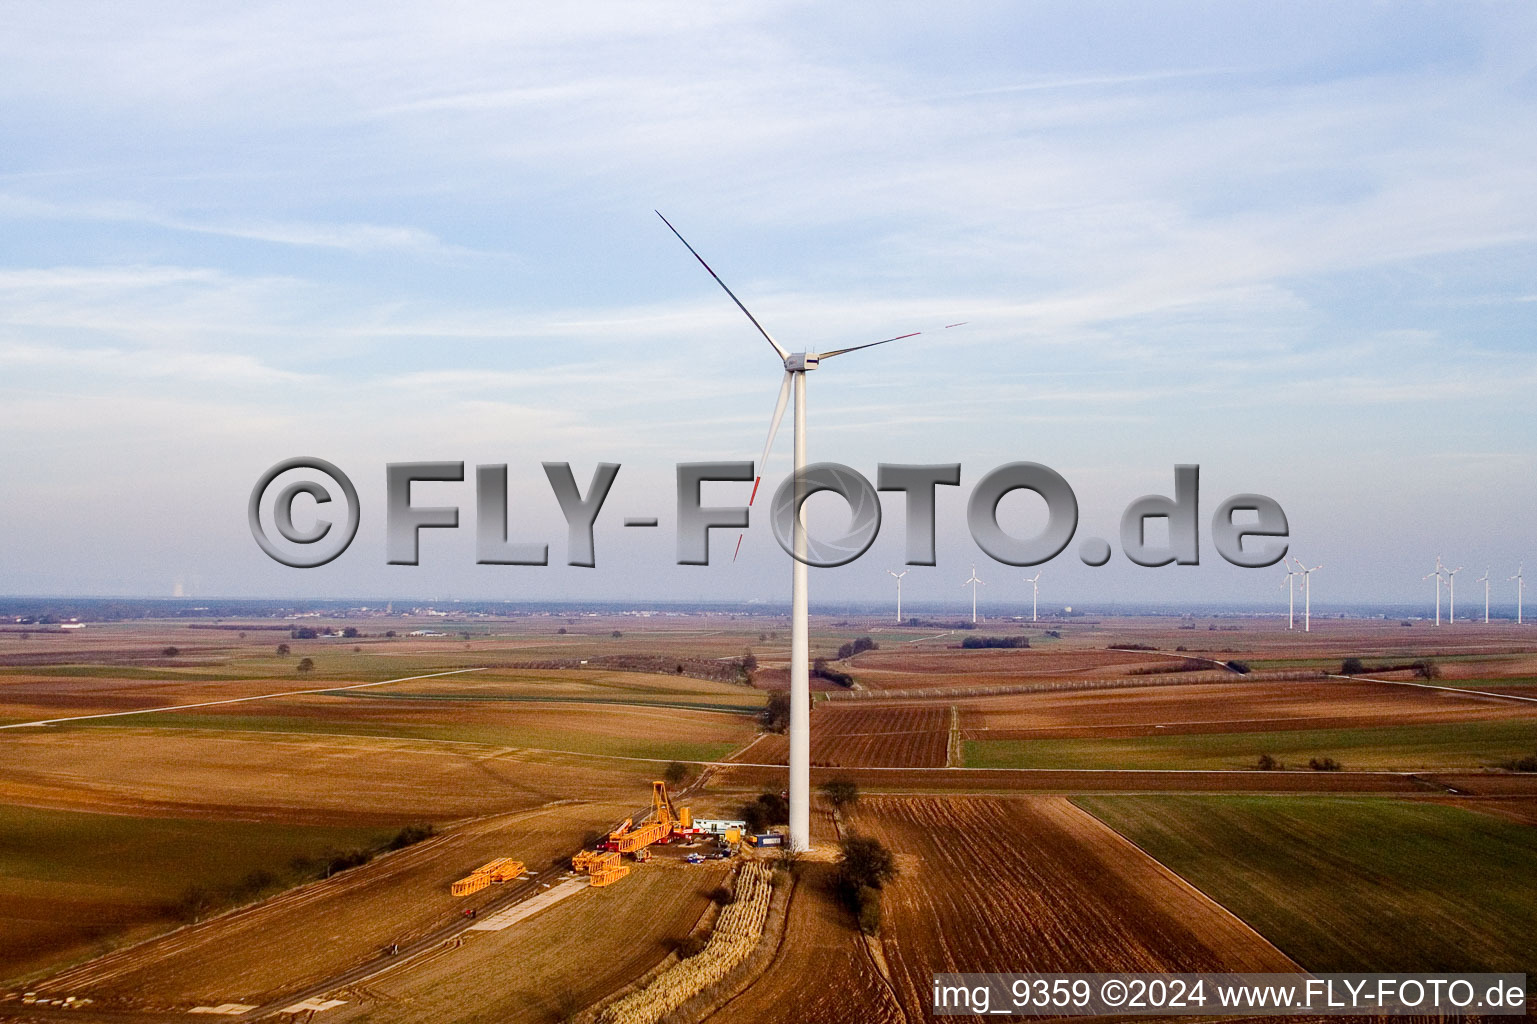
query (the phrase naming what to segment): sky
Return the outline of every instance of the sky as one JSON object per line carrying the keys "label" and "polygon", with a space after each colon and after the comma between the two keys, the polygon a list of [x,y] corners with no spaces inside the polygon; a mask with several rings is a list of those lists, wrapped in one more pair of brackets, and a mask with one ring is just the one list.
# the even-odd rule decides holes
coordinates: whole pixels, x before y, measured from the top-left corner
{"label": "sky", "polygon": [[[877,463],[961,463],[962,486],[940,491],[937,566],[913,569],[903,597],[964,606],[973,561],[989,603],[1029,600],[1024,570],[989,560],[965,530],[965,501],[978,478],[1009,461],[1041,462],[1071,483],[1081,512],[1077,539],[1042,569],[1041,601],[1285,602],[1282,570],[1230,567],[1211,545],[1209,514],[1232,493],[1264,493],[1287,512],[1293,553],[1314,566],[1315,605],[1431,600],[1434,558],[1495,576],[1495,603],[1512,601],[1517,564],[1537,565],[1537,279],[1537,8],[1527,3],[1329,3],[666,4],[662,3],[380,5],[365,18],[348,4],[7,4],[0,26],[0,594],[787,601],[789,561],[771,537],[761,496],[737,560],[734,530],[714,532],[710,567],[675,566],[674,468],[678,462],[758,458],[782,369],[762,338],[654,215],[660,209],[788,349],[820,351],[923,329],[923,335],[831,361],[808,377],[809,456],[875,475]],[[347,552],[320,569],[289,569],[261,553],[245,521],[249,493],[267,466],[300,454],[329,459],[357,483],[362,525]],[[1177,463],[1201,465],[1201,565],[1085,567],[1077,540],[1117,537],[1121,510],[1145,493],[1169,494]],[[385,564],[385,464],[463,460],[467,482],[417,485],[416,502],[460,506],[460,529],[423,531],[419,566]],[[551,545],[549,567],[476,566],[473,465],[508,464],[511,535]],[[543,461],[568,462],[584,489],[598,461],[622,465],[597,524],[595,569],[572,567]],[[812,572],[812,603],[883,599],[904,556],[901,496],[887,495],[880,538],[852,565]],[[1004,528],[1028,536],[1045,518],[1033,494],[1016,491],[999,508]],[[790,466],[788,421],[764,474],[772,488]],[[747,485],[710,484],[709,503],[740,504]],[[812,500],[813,524],[840,524],[834,497]],[[630,516],[657,515],[657,530],[624,530]]]}

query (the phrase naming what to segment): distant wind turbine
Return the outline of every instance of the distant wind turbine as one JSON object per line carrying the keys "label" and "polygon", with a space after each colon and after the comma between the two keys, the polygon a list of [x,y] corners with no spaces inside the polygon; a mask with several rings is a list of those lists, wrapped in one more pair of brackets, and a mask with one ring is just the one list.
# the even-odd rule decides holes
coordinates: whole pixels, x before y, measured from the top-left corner
{"label": "distant wind turbine", "polygon": [[1323,564],[1310,568],[1306,568],[1304,563],[1300,559],[1296,560],[1298,573],[1302,578],[1305,599],[1304,632],[1310,632],[1310,580],[1311,574],[1323,568]]}
{"label": "distant wind turbine", "polygon": [[905,570],[901,573],[896,573],[887,569],[887,573],[895,578],[897,582],[896,619],[899,625],[902,621],[901,608],[901,580],[911,570]]}
{"label": "distant wind turbine", "polygon": [[1288,590],[1288,630],[1294,630],[1294,599],[1295,577],[1300,574],[1290,568],[1289,563],[1283,563],[1287,570],[1283,584]]}
{"label": "distant wind turbine", "polygon": [[1435,625],[1439,626],[1441,622],[1441,589],[1444,567],[1440,556],[1438,554],[1434,571],[1423,576],[1422,580],[1434,577],[1436,581],[1436,602]]}
{"label": "distant wind turbine", "polygon": [[1042,573],[1038,571],[1035,577],[1025,579],[1025,582],[1032,584],[1032,622],[1037,621],[1037,612],[1038,582]]}
{"label": "distant wind turbine", "polygon": [[[792,522],[792,582],[789,753],[789,840],[792,850],[810,850],[810,727],[808,590],[807,542],[799,493]],[[806,373],[828,358],[921,334],[917,331],[874,342],[822,352],[791,352],[776,341],[724,282],[660,212],[656,211],[663,222],[733,301],[773,349],[783,366],[784,374],[762,457],[757,464],[750,506],[757,495],[764,468],[792,390],[795,396],[793,416],[795,421],[793,479],[800,481],[806,465]]]}
{"label": "distant wind turbine", "polygon": [[1485,574],[1476,581],[1485,583],[1485,603],[1484,624],[1488,624],[1489,620],[1489,608],[1490,584],[1489,569],[1486,568]]}
{"label": "distant wind turbine", "polygon": [[1454,578],[1456,573],[1461,571],[1465,567],[1460,566],[1456,569],[1447,570],[1448,592],[1449,599],[1448,616],[1448,624],[1454,624],[1455,620],[1455,582]]}
{"label": "distant wind turbine", "polygon": [[974,563],[973,562],[970,578],[960,585],[964,586],[971,585],[973,592],[973,611],[972,622],[975,626],[977,622],[977,586],[983,586],[987,585],[976,576]]}
{"label": "distant wind turbine", "polygon": [[1523,621],[1523,612],[1522,608],[1524,589],[1523,566],[1518,566],[1518,572],[1507,580],[1515,580],[1518,584],[1518,625],[1521,625]]}

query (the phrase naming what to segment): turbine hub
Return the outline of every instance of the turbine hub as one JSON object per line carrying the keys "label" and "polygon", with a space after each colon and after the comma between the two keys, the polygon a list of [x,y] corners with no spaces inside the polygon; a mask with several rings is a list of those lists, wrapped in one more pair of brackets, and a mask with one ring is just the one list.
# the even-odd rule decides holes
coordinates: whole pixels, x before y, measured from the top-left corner
{"label": "turbine hub", "polygon": [[816,353],[799,352],[788,355],[784,360],[784,365],[787,372],[804,372],[815,369],[819,366],[819,357]]}

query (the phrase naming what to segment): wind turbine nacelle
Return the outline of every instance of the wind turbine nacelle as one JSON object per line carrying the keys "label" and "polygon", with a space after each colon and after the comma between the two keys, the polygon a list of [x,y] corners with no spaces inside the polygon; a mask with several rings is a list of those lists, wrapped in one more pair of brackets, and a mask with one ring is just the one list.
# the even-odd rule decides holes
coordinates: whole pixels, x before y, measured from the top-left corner
{"label": "wind turbine nacelle", "polygon": [[817,354],[804,352],[788,354],[784,361],[784,365],[787,372],[803,372],[818,368],[820,359]]}

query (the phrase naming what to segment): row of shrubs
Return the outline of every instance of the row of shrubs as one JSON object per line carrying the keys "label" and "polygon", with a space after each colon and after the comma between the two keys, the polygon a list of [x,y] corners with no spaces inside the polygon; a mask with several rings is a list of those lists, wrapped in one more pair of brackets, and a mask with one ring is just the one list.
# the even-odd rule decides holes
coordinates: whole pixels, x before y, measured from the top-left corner
{"label": "row of shrubs", "polygon": [[1360,657],[1344,658],[1339,673],[1343,675],[1360,675],[1368,672],[1381,673],[1400,671],[1412,671],[1416,677],[1428,680],[1440,677],[1440,669],[1436,663],[1427,659],[1422,659],[1409,663],[1376,665],[1368,667]]}
{"label": "row of shrubs", "polygon": [[[1341,771],[1343,766],[1336,760],[1331,757],[1316,757],[1309,760],[1308,767],[1315,771]],[[1278,759],[1268,754],[1261,754],[1257,760],[1256,765],[1257,770],[1266,771],[1278,771],[1286,769],[1286,765]]]}

